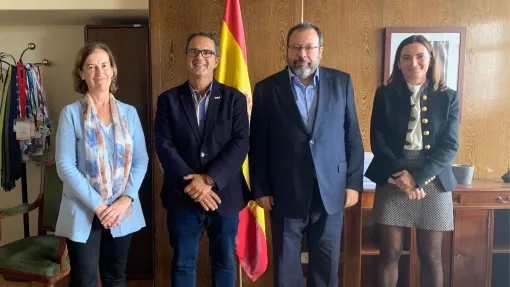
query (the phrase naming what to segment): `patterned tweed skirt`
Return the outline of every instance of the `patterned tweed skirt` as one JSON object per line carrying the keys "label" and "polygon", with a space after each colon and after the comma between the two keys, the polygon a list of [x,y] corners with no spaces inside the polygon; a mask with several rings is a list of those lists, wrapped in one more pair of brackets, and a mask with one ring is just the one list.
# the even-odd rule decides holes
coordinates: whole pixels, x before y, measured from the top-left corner
{"label": "patterned tweed skirt", "polygon": [[[452,195],[450,191],[445,191],[437,176],[435,179],[424,187],[426,194],[425,198],[418,200],[410,200],[395,184],[387,183],[384,185],[377,185],[375,194],[373,210],[373,221],[381,224],[406,227],[412,227],[424,230],[437,231],[450,231],[454,229]],[[405,159],[405,165],[409,168],[420,166],[425,160],[425,153],[421,150],[404,150],[403,155]]]}

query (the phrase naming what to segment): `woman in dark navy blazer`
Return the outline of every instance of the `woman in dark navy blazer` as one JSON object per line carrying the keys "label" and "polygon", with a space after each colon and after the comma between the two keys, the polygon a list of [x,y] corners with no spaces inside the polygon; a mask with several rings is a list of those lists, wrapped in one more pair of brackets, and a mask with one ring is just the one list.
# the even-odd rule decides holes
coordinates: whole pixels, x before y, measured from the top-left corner
{"label": "woman in dark navy blazer", "polygon": [[373,212],[373,219],[377,226],[380,251],[378,268],[379,286],[396,286],[398,278],[398,264],[404,241],[405,228],[410,227],[416,228],[418,253],[420,258],[421,286],[443,286],[441,247],[443,232],[453,230],[453,208],[451,192],[455,187],[456,183],[450,163],[457,153],[458,143],[459,99],[456,91],[446,88],[440,79],[439,69],[432,46],[423,36],[414,35],[404,40],[397,49],[393,71],[387,85],[378,88],[375,96],[371,124],[371,146],[374,157],[366,173],[366,177],[376,183],[376,189]]}

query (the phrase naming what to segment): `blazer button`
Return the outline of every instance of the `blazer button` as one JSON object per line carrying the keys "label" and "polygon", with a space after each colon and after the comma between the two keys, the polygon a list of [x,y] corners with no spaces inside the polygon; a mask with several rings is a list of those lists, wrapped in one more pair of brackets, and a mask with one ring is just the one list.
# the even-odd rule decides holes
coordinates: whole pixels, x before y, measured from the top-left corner
{"label": "blazer button", "polygon": [[423,118],[425,119],[422,119],[422,123],[427,124],[428,123],[428,119],[427,118]]}
{"label": "blazer button", "polygon": [[426,145],[425,148],[427,150],[429,150],[431,148],[430,145]]}
{"label": "blazer button", "polygon": [[422,95],[422,100],[426,101],[427,100],[427,96],[425,94],[423,97]]}
{"label": "blazer button", "polygon": [[428,136],[430,134],[429,131],[424,131],[423,134],[424,136]]}
{"label": "blazer button", "polygon": [[205,157],[205,153],[203,152],[201,152],[200,155],[202,158]]}
{"label": "blazer button", "polygon": [[314,140],[310,140],[309,144],[312,145],[314,144]]}
{"label": "blazer button", "polygon": [[427,110],[427,107],[425,106],[424,106],[420,109],[424,112],[428,111]]}

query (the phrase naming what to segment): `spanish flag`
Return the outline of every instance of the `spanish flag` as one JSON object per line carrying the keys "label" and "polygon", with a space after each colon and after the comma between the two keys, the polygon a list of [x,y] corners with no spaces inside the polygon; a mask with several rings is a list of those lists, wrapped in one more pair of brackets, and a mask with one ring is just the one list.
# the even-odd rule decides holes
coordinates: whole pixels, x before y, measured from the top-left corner
{"label": "spanish flag", "polygon": [[[248,74],[246,49],[243,24],[239,0],[226,0],[226,4],[220,39],[220,59],[219,64],[216,70],[216,79],[223,84],[234,87],[240,91],[246,96],[248,105],[248,114],[251,114],[252,93]],[[254,281],[260,277],[266,270],[268,261],[265,228],[264,210],[258,206],[254,201],[250,201],[247,207],[241,211],[239,215],[240,219],[237,238],[236,239],[236,253],[242,267],[250,279]],[[243,173],[249,187],[248,157],[243,164]]]}

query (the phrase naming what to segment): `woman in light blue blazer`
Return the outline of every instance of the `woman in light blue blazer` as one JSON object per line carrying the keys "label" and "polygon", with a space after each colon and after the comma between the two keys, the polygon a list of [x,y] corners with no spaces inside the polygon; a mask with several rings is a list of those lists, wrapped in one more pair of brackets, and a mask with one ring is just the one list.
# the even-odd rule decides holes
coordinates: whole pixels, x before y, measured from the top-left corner
{"label": "woman in light blue blazer", "polygon": [[116,91],[117,68],[112,52],[106,45],[99,43],[89,43],[79,51],[73,70],[75,90],[84,95],[81,99],[65,107],[61,112],[56,139],[56,163],[58,173],[64,184],[62,199],[56,229],[56,235],[66,237],[71,265],[70,278],[70,287],[96,287],[98,266],[103,286],[125,286],[125,269],[132,233],[141,229],[145,224],[139,199],[138,192],[147,169],[148,159],[142,127],[135,108],[116,100],[112,93]]}

